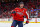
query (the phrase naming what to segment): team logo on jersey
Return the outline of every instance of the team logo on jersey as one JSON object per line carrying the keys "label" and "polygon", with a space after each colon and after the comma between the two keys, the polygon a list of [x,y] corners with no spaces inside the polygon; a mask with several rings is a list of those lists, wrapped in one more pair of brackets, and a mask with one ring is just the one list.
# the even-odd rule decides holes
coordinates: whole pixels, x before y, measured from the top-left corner
{"label": "team logo on jersey", "polygon": [[16,12],[18,13],[16,14],[23,15],[23,13],[21,12]]}
{"label": "team logo on jersey", "polygon": [[17,11],[18,11],[18,10],[17,9]]}

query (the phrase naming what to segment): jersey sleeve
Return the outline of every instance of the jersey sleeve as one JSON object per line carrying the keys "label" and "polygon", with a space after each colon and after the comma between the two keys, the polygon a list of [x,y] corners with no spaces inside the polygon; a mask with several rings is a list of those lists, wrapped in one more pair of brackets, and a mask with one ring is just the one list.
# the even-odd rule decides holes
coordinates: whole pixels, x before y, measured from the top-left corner
{"label": "jersey sleeve", "polygon": [[13,16],[14,16],[16,12],[15,11],[14,9],[11,14]]}
{"label": "jersey sleeve", "polygon": [[27,9],[25,9],[25,15],[27,19],[29,19],[27,11]]}
{"label": "jersey sleeve", "polygon": [[29,19],[29,15],[26,10],[26,14],[25,12],[26,16],[26,18]]}
{"label": "jersey sleeve", "polygon": [[28,18],[29,20],[29,17],[27,12],[27,10],[25,14],[27,19],[26,23],[29,23]]}

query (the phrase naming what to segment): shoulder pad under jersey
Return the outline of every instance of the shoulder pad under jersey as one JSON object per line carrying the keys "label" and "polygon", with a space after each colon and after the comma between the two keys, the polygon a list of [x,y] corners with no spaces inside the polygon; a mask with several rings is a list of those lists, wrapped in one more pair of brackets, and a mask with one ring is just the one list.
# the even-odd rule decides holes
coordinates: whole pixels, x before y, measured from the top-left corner
{"label": "shoulder pad under jersey", "polygon": [[26,12],[27,10],[28,9],[23,8]]}

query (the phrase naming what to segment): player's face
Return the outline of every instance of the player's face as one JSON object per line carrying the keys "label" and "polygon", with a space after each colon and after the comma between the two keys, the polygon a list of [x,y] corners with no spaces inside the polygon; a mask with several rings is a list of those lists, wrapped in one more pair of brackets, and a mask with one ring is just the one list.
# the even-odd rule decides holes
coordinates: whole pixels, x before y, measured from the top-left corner
{"label": "player's face", "polygon": [[24,6],[24,4],[20,4],[20,8],[23,8]]}

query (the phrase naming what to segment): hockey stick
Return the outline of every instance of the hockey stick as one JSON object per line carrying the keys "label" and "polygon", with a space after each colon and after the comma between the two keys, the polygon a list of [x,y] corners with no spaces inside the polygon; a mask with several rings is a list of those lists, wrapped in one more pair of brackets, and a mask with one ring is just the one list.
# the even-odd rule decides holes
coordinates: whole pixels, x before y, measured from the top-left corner
{"label": "hockey stick", "polygon": [[25,24],[22,25],[24,26],[29,23],[25,23]]}
{"label": "hockey stick", "polygon": [[[31,21],[32,18],[31,18],[26,21]],[[27,24],[29,23],[24,23],[23,26]]]}

